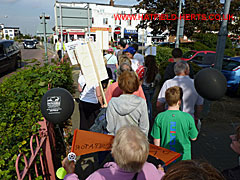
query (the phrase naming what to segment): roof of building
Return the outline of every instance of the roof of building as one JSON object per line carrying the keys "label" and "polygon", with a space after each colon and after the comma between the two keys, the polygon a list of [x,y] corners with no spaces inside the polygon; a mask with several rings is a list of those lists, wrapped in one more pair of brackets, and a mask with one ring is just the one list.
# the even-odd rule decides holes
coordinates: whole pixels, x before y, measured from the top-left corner
{"label": "roof of building", "polygon": [[[75,3],[73,4],[93,4],[107,6],[112,6],[109,4],[100,3],[92,2],[67,2],[59,1],[61,2],[57,1],[55,2],[58,3],[71,4]],[[125,5],[114,4],[113,8],[114,7],[122,7],[125,8],[123,7],[128,8],[133,8],[133,6]]]}
{"label": "roof of building", "polygon": [[19,29],[19,27],[5,27],[2,29]]}

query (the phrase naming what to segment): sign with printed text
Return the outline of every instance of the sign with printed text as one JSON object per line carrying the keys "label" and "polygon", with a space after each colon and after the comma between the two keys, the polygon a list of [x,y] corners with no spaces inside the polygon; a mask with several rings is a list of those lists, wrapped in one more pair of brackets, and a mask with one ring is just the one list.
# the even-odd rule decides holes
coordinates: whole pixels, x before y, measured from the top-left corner
{"label": "sign with printed text", "polygon": [[[81,130],[75,130],[73,139],[71,152],[73,152],[78,156],[95,152],[102,151],[107,151],[111,150],[111,147],[113,142],[114,136],[93,132]],[[170,163],[174,161],[182,155],[178,153],[161,147],[150,144],[150,147],[149,154],[159,159],[165,163],[165,165],[169,165]]]}
{"label": "sign with printed text", "polygon": [[71,41],[73,42],[66,43],[65,46],[69,57],[72,65],[74,65],[78,64],[75,54],[75,52],[74,52],[77,46],[80,45],[81,45],[81,41]]}
{"label": "sign with printed text", "polygon": [[88,44],[79,45],[77,46],[75,51],[77,58],[78,61],[81,66],[82,71],[88,87],[90,87],[95,85],[100,82],[98,82],[98,76],[100,80],[100,81],[104,80],[108,78],[108,76],[105,65],[102,53],[100,47],[95,43],[97,42],[88,42]]}

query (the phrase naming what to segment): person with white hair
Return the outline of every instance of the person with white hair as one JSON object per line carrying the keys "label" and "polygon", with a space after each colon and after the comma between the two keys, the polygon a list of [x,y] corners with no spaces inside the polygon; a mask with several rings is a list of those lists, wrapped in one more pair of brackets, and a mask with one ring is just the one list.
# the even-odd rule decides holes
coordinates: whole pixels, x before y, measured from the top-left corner
{"label": "person with white hair", "polygon": [[124,126],[119,129],[113,141],[112,148],[111,152],[115,162],[109,162],[104,165],[104,168],[98,170],[89,176],[86,180],[113,180],[111,179],[118,180],[129,180],[133,179],[142,180],[152,180],[156,179],[160,180],[163,177],[164,173],[161,169],[160,165],[158,170],[153,164],[146,162],[149,152],[149,145],[147,137],[137,126],[131,125],[132,126]]}

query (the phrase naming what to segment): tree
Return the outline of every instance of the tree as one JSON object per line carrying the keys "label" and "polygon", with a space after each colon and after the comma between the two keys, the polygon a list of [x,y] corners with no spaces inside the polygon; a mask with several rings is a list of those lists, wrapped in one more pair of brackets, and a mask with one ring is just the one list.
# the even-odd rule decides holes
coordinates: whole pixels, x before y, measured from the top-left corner
{"label": "tree", "polygon": [[7,33],[6,38],[8,41],[9,39],[9,35]]}
{"label": "tree", "polygon": [[232,0],[231,3],[229,14],[233,14],[235,17],[235,21],[233,22],[228,22],[228,30],[237,35],[239,35],[240,33],[240,1],[238,0]]}
{"label": "tree", "polygon": [[[143,0],[137,5],[136,6],[137,12],[139,12],[141,8],[142,9],[146,10],[146,12],[143,17],[147,17],[147,14],[158,14],[162,13],[167,14],[170,16],[172,15],[170,14],[177,14],[178,6],[178,2],[177,4],[175,0],[150,0]],[[164,19],[164,17],[160,18],[162,17],[154,19],[154,18],[151,19],[141,20],[140,25],[137,27],[140,28],[146,29],[147,27],[148,26],[153,29],[153,32],[151,33],[155,34],[153,35],[160,34],[166,30],[167,29],[171,31],[175,31],[177,26],[177,21],[161,20],[159,19]],[[139,1],[141,0],[137,0]]]}
{"label": "tree", "polygon": [[[223,13],[223,4],[220,3],[220,0],[185,0],[184,7],[183,5],[182,13],[186,15],[190,13],[190,18],[186,16],[184,17],[191,20],[185,20],[184,34],[191,38],[194,32],[200,32],[205,33],[209,31],[218,31],[220,28],[220,24],[221,24],[220,20],[214,20],[217,18]],[[178,16],[178,7],[179,3],[175,0],[142,0],[136,7],[138,13],[141,8],[146,10],[145,16],[147,14],[153,14],[160,13],[167,14],[171,19],[171,15],[174,14]],[[177,20],[160,20],[155,18],[145,21],[143,19],[138,27],[141,28],[145,28],[148,26],[153,29],[153,34],[159,34],[163,32],[163,31],[167,29],[175,35],[177,27]],[[240,0],[232,0],[231,4],[231,8],[229,13],[235,16],[239,17],[240,13]],[[235,33],[239,32],[240,19],[236,18],[234,23],[231,21],[229,21],[229,30]],[[215,19],[213,20],[207,20],[210,15],[215,15],[210,17]],[[201,15],[206,14],[206,19]],[[201,14],[200,18],[196,14]],[[195,17],[191,15],[196,15]]]}

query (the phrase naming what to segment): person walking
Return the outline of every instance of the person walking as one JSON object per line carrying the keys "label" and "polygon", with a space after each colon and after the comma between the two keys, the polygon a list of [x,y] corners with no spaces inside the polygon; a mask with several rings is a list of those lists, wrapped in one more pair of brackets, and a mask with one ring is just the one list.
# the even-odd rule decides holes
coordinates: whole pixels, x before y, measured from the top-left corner
{"label": "person walking", "polygon": [[182,100],[181,106],[181,110],[190,114],[195,120],[196,126],[197,126],[199,122],[200,114],[203,108],[203,99],[197,92],[194,85],[194,80],[189,77],[189,66],[187,62],[183,61],[180,61],[176,63],[174,67],[174,71],[176,76],[172,79],[165,81],[165,82],[162,87],[158,96],[157,104],[157,108],[158,112],[161,112],[165,110],[165,101],[166,103],[165,93],[167,89],[174,86],[178,86],[181,87],[184,93]]}
{"label": "person walking", "polygon": [[120,88],[123,92],[123,94],[118,97],[114,97],[110,100],[108,105],[106,114],[107,126],[107,130],[111,135],[115,135],[118,129],[125,125],[135,125],[139,127],[146,136],[148,136],[149,127],[149,123],[147,111],[147,106],[146,101],[142,98],[135,95],[133,93],[139,89],[139,80],[135,72],[125,71],[119,76],[118,80],[118,84]]}
{"label": "person walking", "polygon": [[150,124],[150,130],[153,125],[152,114],[152,101],[153,97],[156,87],[156,85],[160,83],[161,77],[161,76],[157,67],[155,57],[151,55],[148,55],[145,59],[145,64],[144,68],[145,70],[143,78],[142,88],[147,101],[148,113]]}
{"label": "person walking", "polygon": [[112,78],[115,82],[116,80],[116,71],[118,67],[118,61],[116,56],[115,56],[112,48],[109,48],[108,51],[108,55],[107,53],[104,57],[106,58],[107,62],[107,67],[111,69],[112,73]]}
{"label": "person walking", "polygon": [[168,105],[167,111],[158,114],[155,120],[152,130],[151,134],[154,139],[154,144],[165,148],[183,154],[178,160],[191,160],[191,141],[189,140],[195,141],[197,138],[198,132],[195,125],[193,117],[189,114],[185,112],[180,111],[181,102],[183,94],[182,88],[178,86],[168,88],[165,92],[165,98]]}
{"label": "person walking", "polygon": [[56,44],[55,49],[58,55],[60,61],[61,60],[62,60],[63,57],[62,50],[65,51],[65,46],[64,41],[62,44],[61,42],[61,38],[59,38],[58,42]]}

